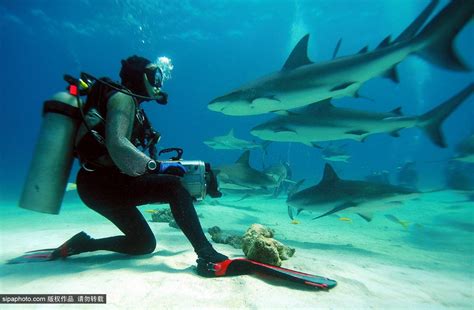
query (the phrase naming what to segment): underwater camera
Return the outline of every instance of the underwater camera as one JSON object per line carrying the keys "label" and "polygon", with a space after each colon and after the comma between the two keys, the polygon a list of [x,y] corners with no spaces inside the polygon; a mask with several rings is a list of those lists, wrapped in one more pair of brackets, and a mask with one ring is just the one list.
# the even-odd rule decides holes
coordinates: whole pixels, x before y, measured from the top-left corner
{"label": "underwater camera", "polygon": [[[207,191],[206,170],[206,165],[203,161],[195,160],[180,160],[179,162],[185,167],[187,171],[181,180],[184,186],[195,200],[199,201],[203,200],[206,195]],[[160,161],[160,163],[171,163],[176,161],[169,160],[167,161]]]}
{"label": "underwater camera", "polygon": [[186,172],[182,179],[183,186],[184,186],[196,201],[200,201],[204,199],[207,194],[214,198],[220,197],[223,195],[219,192],[217,180],[211,168],[210,164],[199,160],[182,160],[183,149],[174,147],[161,150],[158,155],[171,152],[177,152],[176,156],[170,158],[170,160],[160,161],[162,163],[172,163],[178,161],[186,168]]}

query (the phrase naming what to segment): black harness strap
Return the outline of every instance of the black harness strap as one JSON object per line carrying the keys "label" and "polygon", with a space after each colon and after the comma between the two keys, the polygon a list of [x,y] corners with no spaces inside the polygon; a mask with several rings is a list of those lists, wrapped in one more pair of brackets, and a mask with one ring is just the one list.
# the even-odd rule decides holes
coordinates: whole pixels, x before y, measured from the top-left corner
{"label": "black harness strap", "polygon": [[79,120],[81,119],[81,115],[79,109],[79,108],[66,104],[63,102],[55,100],[49,100],[44,102],[43,109],[43,115],[46,113],[56,113],[64,115],[70,117],[74,119]]}

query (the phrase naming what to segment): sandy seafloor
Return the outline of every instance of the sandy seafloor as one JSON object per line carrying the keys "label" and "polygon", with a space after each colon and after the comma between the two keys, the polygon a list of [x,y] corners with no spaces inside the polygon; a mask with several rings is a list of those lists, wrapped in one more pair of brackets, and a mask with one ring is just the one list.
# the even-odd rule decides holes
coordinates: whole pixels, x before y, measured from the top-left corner
{"label": "sandy seafloor", "polygon": [[[284,199],[249,198],[236,202],[239,198],[234,197],[218,200],[222,205],[198,204],[197,209],[205,228],[217,225],[223,229],[243,232],[253,223],[261,223],[276,230],[276,238],[297,251],[290,260],[284,261],[283,267],[325,276],[338,281],[338,286],[330,291],[320,291],[286,286],[281,282],[246,275],[228,278],[202,278],[194,273],[195,254],[182,233],[164,223],[150,223],[157,239],[156,253],[147,256],[133,257],[105,252],[86,253],[60,261],[11,265],[4,262],[28,250],[58,246],[74,234],[82,230],[97,238],[119,234],[118,229],[75,199],[74,193],[68,193],[60,215],[47,215],[17,208],[12,204],[3,204],[1,210],[0,294],[107,294],[107,305],[14,305],[1,307],[32,308],[45,308],[182,309],[387,309],[445,309],[474,309],[473,269],[474,257],[474,203],[461,192],[444,191],[424,194],[420,199],[388,211],[380,211],[369,224],[353,213],[340,213],[352,221],[343,221],[333,216],[313,221],[314,214],[302,212],[299,216],[300,224],[290,224]],[[218,243],[215,248],[232,257],[243,256],[243,251]],[[411,223],[407,229],[385,218],[384,214],[391,214]],[[142,211],[160,206],[141,206]],[[144,213],[149,220],[150,214]]]}

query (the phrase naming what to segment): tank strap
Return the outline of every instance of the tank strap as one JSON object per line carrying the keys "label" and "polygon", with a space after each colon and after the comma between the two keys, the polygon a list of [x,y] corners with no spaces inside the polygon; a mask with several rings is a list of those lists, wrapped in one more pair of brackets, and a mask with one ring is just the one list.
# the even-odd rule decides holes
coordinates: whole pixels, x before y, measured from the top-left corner
{"label": "tank strap", "polygon": [[79,108],[66,104],[63,102],[55,100],[49,100],[44,102],[43,109],[43,115],[46,113],[56,113],[68,116],[74,119],[79,120],[81,119],[81,115],[79,109]]}

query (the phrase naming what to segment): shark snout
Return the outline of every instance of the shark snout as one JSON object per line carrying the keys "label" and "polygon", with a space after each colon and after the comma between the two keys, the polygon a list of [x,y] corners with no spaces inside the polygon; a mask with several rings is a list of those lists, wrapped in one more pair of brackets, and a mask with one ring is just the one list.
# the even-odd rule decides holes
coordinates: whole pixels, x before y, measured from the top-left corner
{"label": "shark snout", "polygon": [[265,130],[265,127],[263,125],[259,125],[255,127],[250,130],[250,132],[252,135],[260,138],[263,134]]}
{"label": "shark snout", "polygon": [[224,110],[225,106],[225,104],[219,99],[221,98],[216,98],[214,99],[208,103],[208,109],[212,111],[218,112],[222,112]]}

